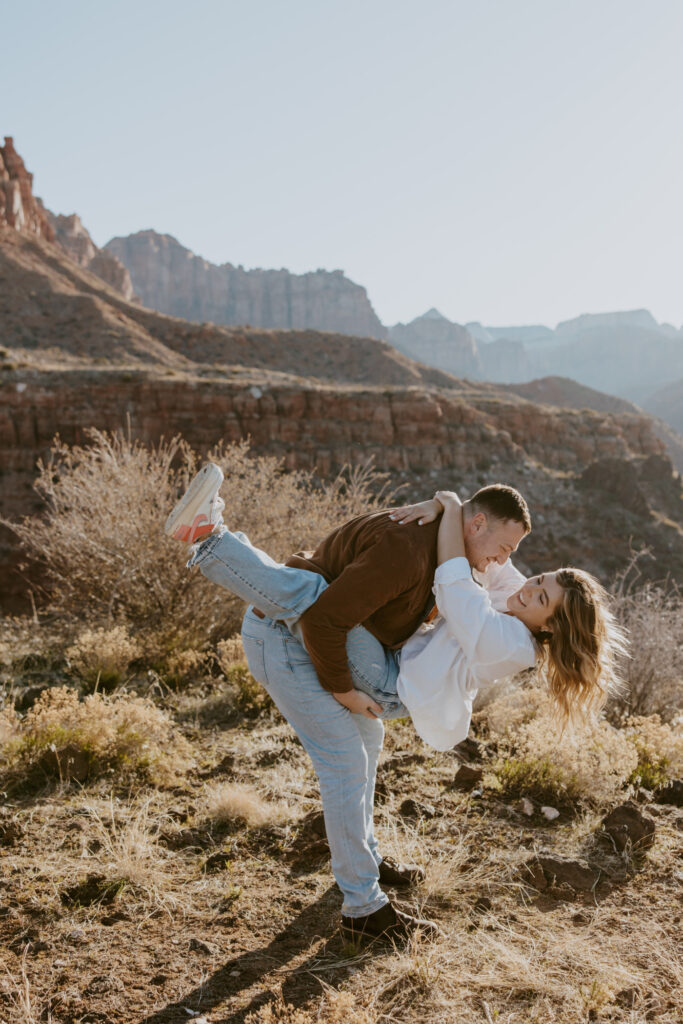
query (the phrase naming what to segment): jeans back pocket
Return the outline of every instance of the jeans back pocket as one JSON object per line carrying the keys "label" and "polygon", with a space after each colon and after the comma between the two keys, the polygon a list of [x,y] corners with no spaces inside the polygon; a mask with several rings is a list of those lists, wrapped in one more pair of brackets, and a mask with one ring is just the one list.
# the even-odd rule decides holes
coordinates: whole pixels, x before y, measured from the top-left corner
{"label": "jeans back pocket", "polygon": [[242,642],[249,670],[254,678],[264,686],[267,681],[265,666],[264,643],[263,639],[251,636],[242,631]]}

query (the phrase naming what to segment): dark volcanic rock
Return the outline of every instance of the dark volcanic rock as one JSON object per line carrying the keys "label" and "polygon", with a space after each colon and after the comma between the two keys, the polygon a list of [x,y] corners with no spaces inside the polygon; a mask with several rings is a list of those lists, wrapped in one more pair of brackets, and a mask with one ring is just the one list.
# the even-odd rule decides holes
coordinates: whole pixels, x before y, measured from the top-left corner
{"label": "dark volcanic rock", "polygon": [[421,818],[430,819],[435,817],[437,813],[436,808],[431,804],[419,802],[409,797],[401,803],[399,810],[399,814],[404,817],[411,818]]}
{"label": "dark volcanic rock", "polygon": [[454,788],[465,790],[470,790],[479,786],[483,775],[483,769],[467,764],[462,764],[456,773],[453,782]]}
{"label": "dark volcanic rock", "polygon": [[646,814],[632,801],[627,802],[615,808],[603,819],[602,824],[605,833],[609,835],[620,852],[629,847],[635,851],[641,851],[651,846],[654,841],[655,831],[655,822],[650,816]]}
{"label": "dark volcanic rock", "polygon": [[679,779],[674,779],[658,789],[655,793],[653,798],[656,803],[672,805],[678,807],[683,807],[683,780]]}
{"label": "dark volcanic rock", "polygon": [[550,885],[560,885],[565,884],[578,891],[591,891],[598,882],[600,875],[600,870],[581,860],[562,857],[558,855],[540,854],[529,861],[523,867],[522,874],[525,880],[539,889],[543,889]]}

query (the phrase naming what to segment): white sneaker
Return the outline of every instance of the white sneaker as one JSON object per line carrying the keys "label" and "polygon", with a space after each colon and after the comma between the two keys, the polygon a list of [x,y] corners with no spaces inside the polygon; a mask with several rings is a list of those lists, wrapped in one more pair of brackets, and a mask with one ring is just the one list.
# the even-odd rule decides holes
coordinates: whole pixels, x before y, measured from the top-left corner
{"label": "white sneaker", "polygon": [[225,506],[218,493],[224,478],[221,469],[213,463],[208,463],[194,476],[185,493],[168,516],[164,530],[167,535],[188,544],[193,544],[209,536],[222,521],[222,512]]}

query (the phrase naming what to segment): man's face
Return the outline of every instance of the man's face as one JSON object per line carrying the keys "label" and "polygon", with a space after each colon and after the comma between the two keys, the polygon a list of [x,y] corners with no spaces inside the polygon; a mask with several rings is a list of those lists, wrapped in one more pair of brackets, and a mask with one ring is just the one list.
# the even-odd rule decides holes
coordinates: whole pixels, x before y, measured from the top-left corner
{"label": "man's face", "polygon": [[465,527],[465,549],[468,560],[472,568],[483,573],[490,563],[495,562],[502,565],[516,549],[525,535],[524,525],[513,520],[499,520],[479,512],[469,520]]}

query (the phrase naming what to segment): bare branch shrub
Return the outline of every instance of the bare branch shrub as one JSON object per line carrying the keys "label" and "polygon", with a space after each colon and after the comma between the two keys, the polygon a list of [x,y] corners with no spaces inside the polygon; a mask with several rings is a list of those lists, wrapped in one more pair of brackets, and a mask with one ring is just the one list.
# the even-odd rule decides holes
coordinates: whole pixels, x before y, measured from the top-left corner
{"label": "bare branch shrub", "polygon": [[625,586],[619,581],[614,603],[614,611],[621,625],[629,631],[631,655],[620,667],[625,686],[624,693],[611,704],[610,713],[614,721],[625,714],[643,716],[658,714],[665,720],[671,720],[683,707],[683,596],[673,584],[667,588],[648,583],[636,589]]}
{"label": "bare branch shrub", "polygon": [[[122,622],[144,636],[149,659],[164,657],[171,651],[235,632],[243,604],[223,590],[211,585],[197,572],[186,572],[187,551],[162,533],[166,516],[200,464],[197,455],[179,438],[150,447],[123,435],[90,430],[87,445],[69,447],[56,438],[48,462],[41,464],[35,486],[47,505],[43,515],[5,524],[13,529],[28,552],[47,569],[52,607],[89,624],[113,626]],[[208,454],[225,472],[226,521],[249,534],[252,541],[280,560],[303,546],[313,547],[332,527],[357,513],[376,507],[385,499],[386,477],[369,466],[344,470],[331,482],[320,486],[311,472],[286,472],[282,458],[252,456],[247,442],[228,445],[221,442]]]}

